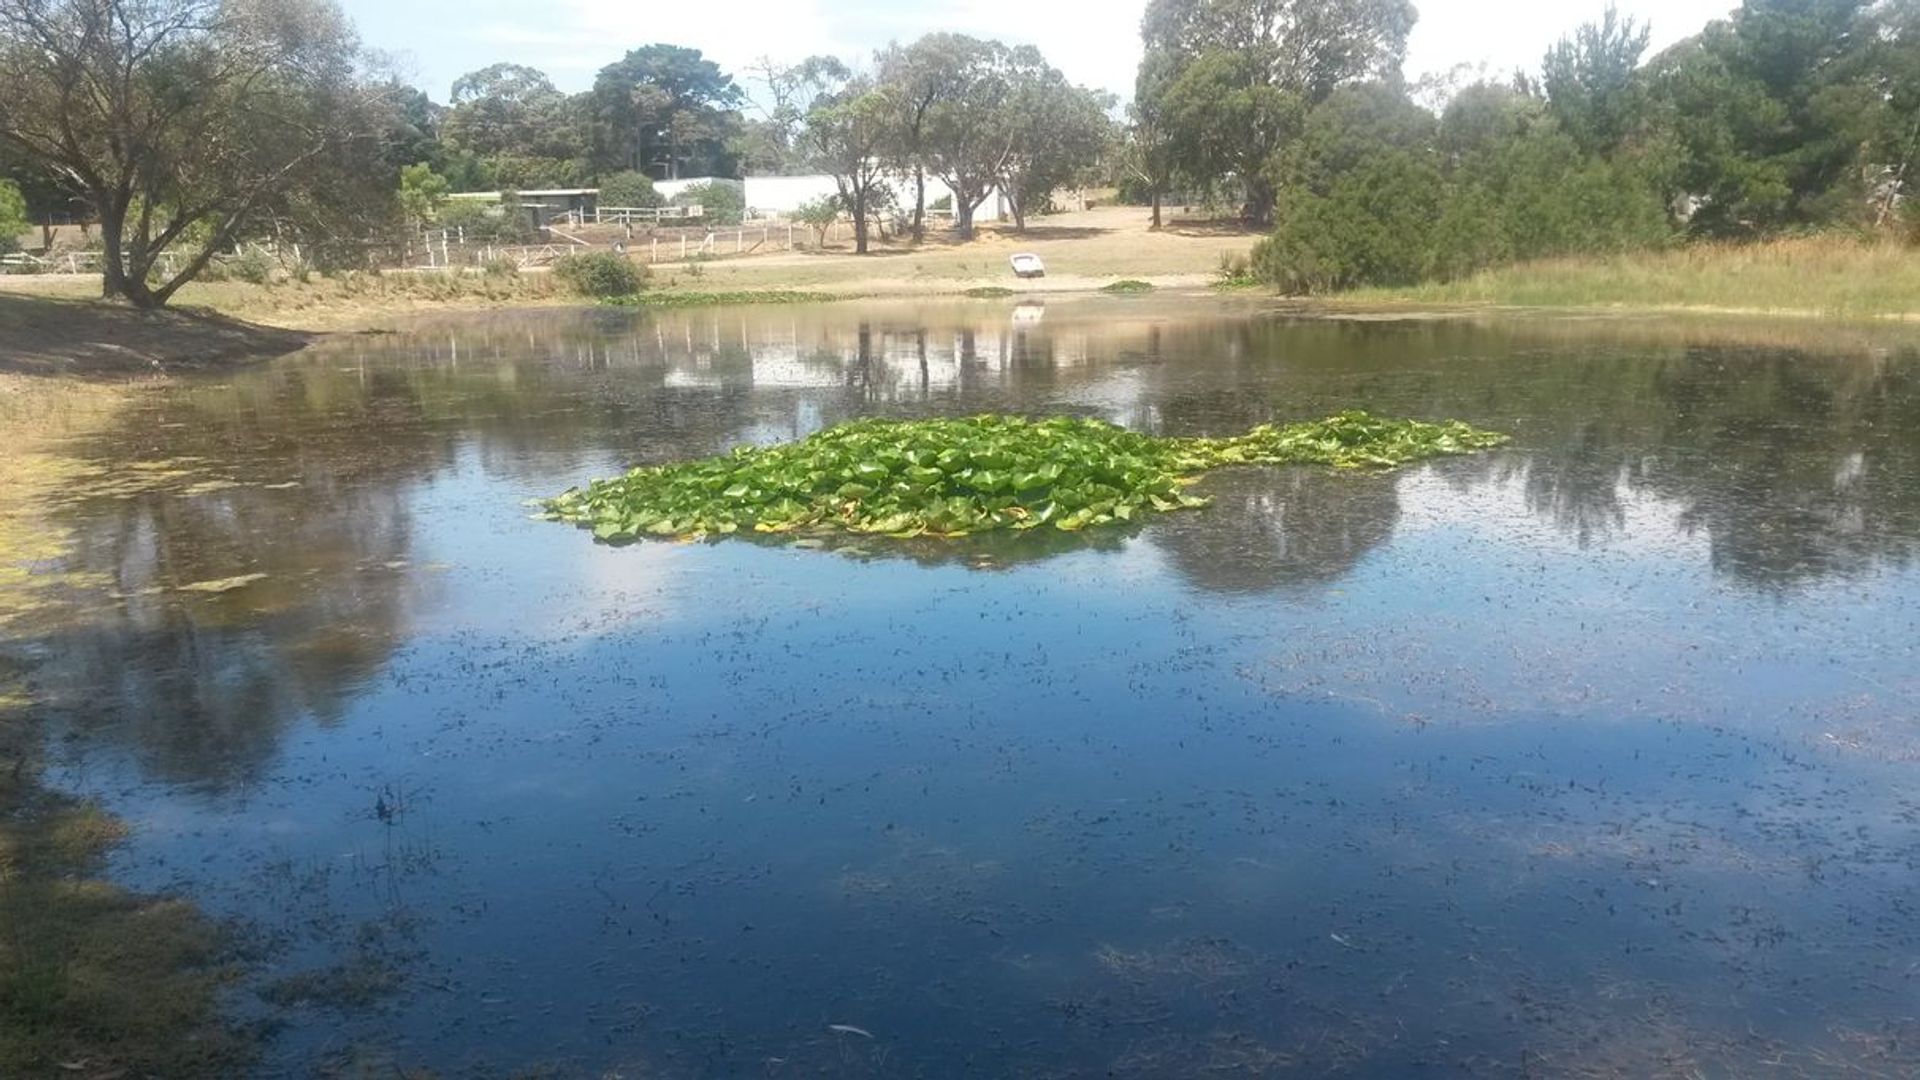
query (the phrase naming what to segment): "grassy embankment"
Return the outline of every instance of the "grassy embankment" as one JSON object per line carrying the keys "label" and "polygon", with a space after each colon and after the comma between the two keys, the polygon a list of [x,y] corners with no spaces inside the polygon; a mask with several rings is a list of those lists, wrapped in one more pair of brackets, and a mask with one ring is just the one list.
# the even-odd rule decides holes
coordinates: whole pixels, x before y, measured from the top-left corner
{"label": "grassy embankment", "polygon": [[1812,236],[1745,244],[1697,244],[1666,250],[1611,256],[1545,260],[1492,269],[1455,281],[1402,288],[1355,290],[1332,299],[1335,306],[1418,304],[1437,307],[1482,306],[1569,310],[1717,313],[1859,319],[1920,319],[1920,250],[1893,242],[1838,236]]}

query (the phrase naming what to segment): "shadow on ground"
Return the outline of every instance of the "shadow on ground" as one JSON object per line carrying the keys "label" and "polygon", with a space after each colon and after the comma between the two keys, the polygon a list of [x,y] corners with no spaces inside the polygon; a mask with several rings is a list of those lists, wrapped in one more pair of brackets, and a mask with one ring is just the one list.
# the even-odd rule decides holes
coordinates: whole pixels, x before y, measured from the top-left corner
{"label": "shadow on ground", "polygon": [[265,327],[200,311],[174,310],[151,312],[97,300],[59,299],[0,293],[0,373],[79,376],[157,374],[218,369],[292,352],[310,342],[311,334]]}

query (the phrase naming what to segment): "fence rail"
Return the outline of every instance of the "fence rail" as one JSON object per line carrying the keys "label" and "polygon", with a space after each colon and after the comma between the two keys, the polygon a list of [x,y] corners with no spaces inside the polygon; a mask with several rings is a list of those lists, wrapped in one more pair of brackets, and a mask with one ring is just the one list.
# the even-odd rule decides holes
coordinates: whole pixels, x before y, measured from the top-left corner
{"label": "fence rail", "polygon": [[[791,223],[765,222],[732,227],[682,228],[595,239],[548,226],[546,243],[514,244],[471,238],[459,227],[418,232],[401,241],[369,240],[355,247],[361,264],[393,270],[464,270],[508,263],[519,269],[538,269],[566,255],[596,250],[611,251],[650,265],[771,253],[816,250],[851,236],[851,224],[841,222],[822,230]],[[0,257],[0,273],[63,274],[99,273],[103,254],[95,250],[38,255],[23,252]],[[270,243],[246,243],[216,258],[215,267],[231,269],[244,260],[259,260],[292,274],[309,264],[298,244],[277,245]],[[184,256],[164,252],[159,259],[158,271],[169,276],[184,264]]]}

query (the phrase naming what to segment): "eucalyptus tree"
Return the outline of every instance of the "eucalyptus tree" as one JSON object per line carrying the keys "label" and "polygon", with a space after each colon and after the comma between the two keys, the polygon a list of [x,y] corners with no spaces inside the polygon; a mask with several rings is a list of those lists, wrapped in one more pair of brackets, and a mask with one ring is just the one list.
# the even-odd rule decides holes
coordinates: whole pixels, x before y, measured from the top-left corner
{"label": "eucalyptus tree", "polygon": [[1061,72],[1046,64],[1038,50],[1024,46],[1007,52],[1008,89],[1000,117],[1004,146],[997,180],[1009,200],[1018,230],[1025,230],[1027,212],[1045,207],[1054,191],[1073,182],[1095,166],[1111,143],[1113,125],[1108,113],[1114,103],[1109,95],[1072,85]]}
{"label": "eucalyptus tree", "polygon": [[877,80],[889,88],[895,106],[894,129],[887,148],[891,165],[902,174],[910,173],[914,179],[915,198],[912,215],[912,232],[916,243],[924,239],[925,227],[927,166],[924,156],[928,118],[935,105],[951,93],[961,66],[951,61],[955,55],[951,36],[936,34],[925,37],[909,46],[892,45],[875,53]]}
{"label": "eucalyptus tree", "polygon": [[1397,81],[1416,13],[1410,0],[1151,0],[1141,25],[1147,64],[1162,68],[1149,85],[1154,97],[1146,105],[1161,117],[1186,175],[1203,184],[1233,176],[1247,189],[1247,216],[1262,224],[1271,223],[1276,189],[1267,169],[1279,150],[1299,132],[1308,112],[1343,85],[1372,80]]}
{"label": "eucalyptus tree", "polygon": [[1164,52],[1145,57],[1137,76],[1135,98],[1128,111],[1129,124],[1125,132],[1122,159],[1125,170],[1140,182],[1148,194],[1151,206],[1151,228],[1157,230],[1163,226],[1162,203],[1172,184],[1176,169],[1178,144],[1166,113],[1165,83],[1174,73],[1174,58]]}
{"label": "eucalyptus tree", "polygon": [[[0,143],[70,186],[98,215],[103,245],[103,293],[143,307],[162,307],[220,251],[271,216],[322,236],[339,236],[389,212],[398,183],[380,161],[380,137],[393,123],[380,84],[368,80],[356,37],[337,7],[323,0],[0,0]],[[163,274],[162,255],[183,249],[184,263]]]}
{"label": "eucalyptus tree", "polygon": [[950,33],[936,33],[920,39],[914,46],[944,88],[924,113],[918,156],[928,172],[945,183],[952,195],[956,230],[963,240],[973,237],[975,212],[1001,178],[1010,151],[1007,112],[1013,88],[1010,73],[1013,51],[1003,44]]}
{"label": "eucalyptus tree", "polygon": [[766,96],[758,104],[762,116],[744,123],[739,141],[741,164],[749,170],[782,173],[804,171],[810,164],[804,130],[814,103],[844,84],[852,75],[843,61],[831,56],[817,54],[792,65],[782,65],[764,56],[748,68],[751,77],[763,87]]}
{"label": "eucalyptus tree", "polygon": [[598,72],[587,105],[598,141],[596,165],[603,171],[635,169],[669,179],[691,176],[729,176],[738,173],[734,152],[741,121],[738,110],[746,98],[732,78],[697,49],[656,43],[633,50]]}
{"label": "eucalyptus tree", "polygon": [[464,75],[453,83],[450,106],[440,124],[440,134],[455,153],[469,153],[480,162],[490,186],[513,188],[567,186],[585,183],[592,171],[588,162],[587,118],[584,97],[574,98],[559,91],[544,72],[526,66],[502,62]]}
{"label": "eucalyptus tree", "polygon": [[853,217],[856,253],[867,254],[869,247],[870,214],[876,209],[876,198],[884,189],[887,166],[885,151],[893,132],[894,108],[891,91],[866,77],[848,78],[838,90],[816,99],[807,115],[805,132],[812,158],[835,177],[841,203]]}

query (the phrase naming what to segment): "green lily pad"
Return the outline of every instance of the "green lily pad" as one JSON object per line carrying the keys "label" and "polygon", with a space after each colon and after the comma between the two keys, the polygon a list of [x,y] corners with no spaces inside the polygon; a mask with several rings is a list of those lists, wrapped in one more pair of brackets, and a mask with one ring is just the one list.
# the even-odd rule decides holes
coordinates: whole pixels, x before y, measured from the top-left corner
{"label": "green lily pad", "polygon": [[1339,468],[1386,468],[1440,455],[1469,453],[1501,445],[1508,436],[1456,422],[1440,424],[1382,418],[1354,410],[1316,422],[1260,426],[1244,435],[1222,439],[1153,437],[1098,420],[1066,418],[1035,420],[1005,416],[909,421],[862,420],[825,430],[795,444],[742,448],[715,458],[644,468],[569,491],[542,504],[545,517],[591,529],[604,541],[629,540],[645,533],[691,539],[750,531],[766,533],[827,532],[956,537],[985,531],[1047,527],[1071,531],[1139,520],[1145,514],[1203,507],[1209,501],[1184,489],[1204,471],[1231,465],[1314,464]]}

